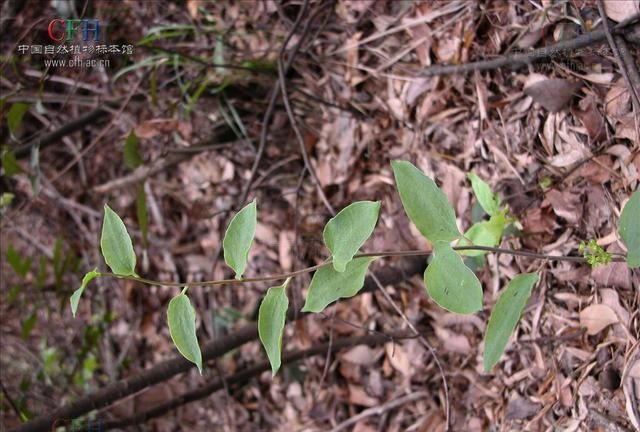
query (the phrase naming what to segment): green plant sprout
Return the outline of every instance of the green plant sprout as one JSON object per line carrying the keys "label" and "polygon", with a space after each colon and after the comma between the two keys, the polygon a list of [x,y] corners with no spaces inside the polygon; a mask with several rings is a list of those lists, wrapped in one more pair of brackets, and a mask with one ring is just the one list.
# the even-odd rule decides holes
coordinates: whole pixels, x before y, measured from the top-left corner
{"label": "green plant sprout", "polygon": [[606,251],[599,245],[595,239],[590,239],[587,244],[583,241],[580,242],[578,251],[582,253],[587,262],[594,268],[599,265],[605,265],[610,263],[612,259],[612,255]]}
{"label": "green plant sprout", "polygon": [[[362,201],[351,203],[329,221],[324,228],[324,242],[332,254],[321,264],[284,274],[243,279],[257,224],[257,202],[253,200],[237,213],[230,222],[225,233],[223,244],[225,263],[236,272],[234,279],[199,282],[162,282],[139,277],[135,272],[136,258],[131,239],[123,222],[115,212],[105,205],[101,242],[102,254],[112,273],[102,273],[95,269],[87,273],[70,299],[72,312],[75,316],[81,296],[89,283],[97,277],[125,278],[147,284],[180,288],[181,292],[170,301],[167,312],[167,319],[171,337],[179,352],[202,372],[202,356],[196,335],[196,313],[187,294],[190,287],[272,281],[283,281],[282,285],[270,287],[260,305],[258,317],[259,335],[275,376],[281,365],[282,342],[288,307],[287,287],[292,277],[314,272],[302,311],[318,313],[340,298],[351,298],[361,290],[370,264],[381,256],[433,256],[424,273],[424,282],[427,294],[436,303],[448,311],[461,314],[475,313],[483,309],[483,292],[481,284],[474,272],[463,261],[463,255],[480,255],[492,252],[524,256],[537,259],[585,262],[593,265],[626,260],[620,257],[614,258],[592,240],[579,246],[584,257],[543,255],[528,251],[498,248],[508,224],[517,224],[516,220],[508,216],[508,209],[486,183],[473,173],[468,176],[477,200],[489,218],[473,225],[463,234],[459,231],[453,208],[435,182],[408,161],[393,161],[391,165],[404,210],[419,231],[433,246],[433,251],[392,251],[363,253],[359,250],[374,231],[380,208],[380,202]],[[539,273],[523,273],[515,276],[501,293],[490,315],[484,338],[483,368],[488,373],[499,360],[515,329],[535,285],[539,279]],[[622,211],[618,231],[628,250],[626,261],[630,268],[640,267],[640,192],[635,191]]]}

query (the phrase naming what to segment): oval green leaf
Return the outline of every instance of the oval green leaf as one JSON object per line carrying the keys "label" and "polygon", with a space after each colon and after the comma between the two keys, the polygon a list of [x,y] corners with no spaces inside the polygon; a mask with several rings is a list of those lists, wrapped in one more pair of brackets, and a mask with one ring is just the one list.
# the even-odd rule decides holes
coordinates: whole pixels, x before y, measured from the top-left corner
{"label": "oval green leaf", "polygon": [[331,303],[341,298],[349,298],[358,293],[363,286],[366,273],[369,265],[374,259],[373,257],[364,257],[354,259],[347,264],[344,272],[338,272],[331,266],[324,267],[315,272],[310,285],[304,307],[303,306],[302,312],[321,312]]}
{"label": "oval green leaf", "polygon": [[408,161],[392,161],[392,166],[400,197],[405,211],[410,219],[424,236],[432,242],[441,241],[451,241],[461,236],[456,224],[455,213],[446,196],[437,186],[434,181]]}
{"label": "oval green leaf", "polygon": [[88,283],[94,279],[99,276],[97,268],[93,270],[86,273],[82,280],[81,287],[74,291],[70,299],[72,314],[75,317],[79,302],[82,295]]}
{"label": "oval green leaf", "polygon": [[485,372],[489,372],[498,361],[504,350],[512,333],[515,329],[529,298],[533,287],[538,280],[538,273],[517,274],[510,282],[507,287],[500,296],[493,309],[487,325],[484,341],[484,351],[483,360]]}
{"label": "oval green leaf", "polygon": [[7,150],[2,153],[2,166],[4,170],[4,175],[8,177],[23,173],[22,167],[18,164],[15,153],[11,150]]}
{"label": "oval green leaf", "polygon": [[[471,241],[471,244],[481,246],[494,247],[500,244],[504,230],[508,222],[506,216],[506,212],[499,212],[488,220],[478,222],[471,226],[464,234],[464,238]],[[463,250],[458,253],[467,256],[481,256],[487,254],[487,251],[473,250]]]}
{"label": "oval green leaf", "polygon": [[486,213],[491,216],[498,214],[500,205],[500,199],[498,195],[493,193],[490,186],[474,173],[468,173],[467,176],[471,182],[474,193],[481,206]]}
{"label": "oval green leaf", "polygon": [[236,279],[240,280],[244,273],[248,260],[248,256],[255,234],[257,222],[257,211],[256,200],[254,199],[234,216],[226,230],[223,241],[224,257],[226,264],[234,270]]}
{"label": "oval green leaf", "polygon": [[101,250],[104,258],[107,264],[115,274],[127,276],[137,276],[135,272],[136,258],[131,239],[123,222],[117,214],[106,204],[104,207],[104,218],[101,239]]}
{"label": "oval green leaf", "polygon": [[483,292],[480,282],[474,273],[464,263],[459,254],[455,252],[447,242],[439,241],[434,244],[434,257],[424,273],[424,282],[429,296],[440,306],[452,312],[463,314],[473,313],[482,309]]}
{"label": "oval green leaf", "polygon": [[283,285],[269,288],[260,305],[258,317],[258,329],[260,340],[267,354],[272,370],[272,376],[275,376],[281,365],[281,359],[282,341],[289,301],[285,291],[290,280],[288,278]]}
{"label": "oval green leaf", "polygon": [[619,234],[627,248],[627,264],[629,268],[635,268],[640,267],[640,191],[634,192],[622,211],[619,222]]}
{"label": "oval green leaf", "polygon": [[134,169],[138,167],[143,164],[142,156],[141,158],[138,147],[138,138],[133,128],[130,133],[126,139],[123,149],[123,159],[126,166],[131,169]]}
{"label": "oval green leaf", "polygon": [[346,266],[364,243],[371,235],[377,222],[380,206],[380,202],[365,201],[359,201],[351,204],[343,209],[325,225],[323,236],[325,244],[332,253],[333,265],[335,270],[339,272],[345,271]]}
{"label": "oval green leaf", "polygon": [[24,115],[26,114],[29,109],[29,104],[21,102],[15,102],[11,107],[8,112],[7,117],[7,121],[8,127],[12,135],[15,135],[22,123]]}
{"label": "oval green leaf", "polygon": [[173,298],[170,302],[168,307],[167,314],[169,329],[171,337],[176,347],[182,356],[196,365],[201,375],[202,373],[202,357],[196,334],[196,316],[195,311],[186,293],[186,287],[182,293]]}

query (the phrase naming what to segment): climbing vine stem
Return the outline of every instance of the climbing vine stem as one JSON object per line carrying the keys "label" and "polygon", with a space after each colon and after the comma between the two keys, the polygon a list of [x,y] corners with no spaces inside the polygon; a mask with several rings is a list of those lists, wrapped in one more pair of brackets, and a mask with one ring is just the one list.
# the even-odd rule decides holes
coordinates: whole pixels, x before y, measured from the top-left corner
{"label": "climbing vine stem", "polygon": [[[97,273],[102,277],[114,277],[122,279],[126,279],[150,285],[169,287],[200,287],[224,285],[235,285],[284,280],[304,274],[310,273],[328,266],[332,264],[332,260],[329,259],[320,264],[285,273],[252,278],[234,279],[225,279],[209,281],[191,282],[171,282],[161,281],[128,275],[123,275],[112,273]],[[587,259],[581,256],[550,255],[537,253],[532,251],[473,245],[475,246],[457,246],[452,248],[457,251],[472,250],[527,257],[527,258],[551,261],[565,261],[581,263],[587,263]],[[360,258],[371,257],[375,258],[392,257],[429,256],[433,252],[421,250],[411,250],[407,251],[384,251],[355,254],[353,258]],[[612,262],[625,262],[625,257],[613,257]]]}

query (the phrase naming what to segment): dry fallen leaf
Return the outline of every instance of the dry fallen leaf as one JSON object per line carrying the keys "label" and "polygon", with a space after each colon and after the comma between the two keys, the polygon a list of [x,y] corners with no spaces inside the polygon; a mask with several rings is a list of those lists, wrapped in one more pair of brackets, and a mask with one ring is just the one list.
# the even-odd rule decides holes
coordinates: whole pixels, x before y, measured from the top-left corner
{"label": "dry fallen leaf", "polygon": [[618,318],[615,312],[608,306],[601,304],[596,304],[587,307],[580,312],[579,317],[581,326],[587,328],[587,333],[590,335],[595,335],[610,325],[618,322]]}
{"label": "dry fallen leaf", "polygon": [[626,409],[629,419],[636,429],[640,431],[640,357],[636,355],[625,368],[623,375],[623,387],[626,404]]}
{"label": "dry fallen leaf", "polygon": [[[593,269],[591,275],[594,281],[601,286],[606,287],[615,287],[630,290],[632,289],[632,276],[631,271],[625,262],[613,262],[606,265],[600,265]],[[620,253],[624,251],[614,243],[614,244],[607,248],[607,252],[616,252]]]}
{"label": "dry fallen leaf", "polygon": [[198,12],[198,2],[195,0],[187,0],[187,7],[189,14],[192,18],[197,18]]}
{"label": "dry fallen leaf", "polygon": [[146,139],[152,138],[158,135],[177,131],[181,134],[183,138],[188,139],[190,138],[192,131],[192,127],[190,123],[184,122],[174,119],[152,119],[154,120],[145,121],[136,126],[135,131],[136,134],[139,138]]}
{"label": "dry fallen leaf", "polygon": [[581,194],[576,190],[567,189],[562,191],[556,189],[552,189],[547,193],[541,207],[550,206],[556,215],[564,219],[571,224],[578,224],[582,218],[583,212],[583,206],[581,200]]}
{"label": "dry fallen leaf", "polygon": [[348,385],[349,391],[349,403],[356,405],[362,406],[371,407],[379,405],[379,400],[368,395],[364,389],[360,386],[349,383]]}
{"label": "dry fallen leaf", "polygon": [[553,112],[557,112],[563,109],[577,91],[583,85],[580,83],[574,83],[560,78],[542,79],[536,74],[532,74],[525,83],[523,91],[548,111]]}
{"label": "dry fallen leaf", "polygon": [[466,355],[471,351],[471,347],[468,339],[465,335],[456,333],[441,327],[437,326],[435,328],[435,332],[438,337],[442,342],[447,351],[452,352],[458,353]]}
{"label": "dry fallen leaf", "polygon": [[631,17],[636,14],[640,13],[640,2],[637,0],[603,0],[606,15],[611,19],[617,22],[619,22]]}
{"label": "dry fallen leaf", "polygon": [[386,343],[385,346],[386,355],[389,362],[393,368],[400,372],[406,377],[411,377],[411,366],[410,361],[405,349],[399,344],[395,343]]}
{"label": "dry fallen leaf", "polygon": [[617,118],[623,116],[629,112],[630,108],[630,95],[628,90],[625,86],[623,80],[618,80],[615,86],[608,91],[605,100],[605,110],[607,115],[612,118]]}
{"label": "dry fallen leaf", "polygon": [[294,238],[294,233],[290,230],[282,230],[279,235],[279,246],[278,250],[279,254],[279,261],[281,266],[284,271],[291,271],[293,266],[292,257],[292,250]]}
{"label": "dry fallen leaf", "polygon": [[[611,169],[612,163],[611,158],[607,155],[602,155],[597,157],[596,157],[591,161],[585,164],[580,168],[579,173],[580,177],[597,185],[603,184],[611,178],[611,171],[606,169],[605,167]],[[590,193],[587,198],[591,198]]]}
{"label": "dry fallen leaf", "polygon": [[376,362],[378,357],[375,350],[365,345],[359,345],[352,348],[340,356],[341,360],[347,361],[358,365],[369,366]]}
{"label": "dry fallen leaf", "polygon": [[572,114],[578,118],[584,126],[591,141],[596,142],[604,137],[605,133],[605,123],[604,118],[597,108],[596,103],[592,95],[580,100],[579,109],[571,109]]}
{"label": "dry fallen leaf", "polygon": [[541,405],[532,401],[528,399],[521,398],[517,398],[509,401],[506,409],[505,420],[520,420],[530,418],[532,417],[540,411]]}

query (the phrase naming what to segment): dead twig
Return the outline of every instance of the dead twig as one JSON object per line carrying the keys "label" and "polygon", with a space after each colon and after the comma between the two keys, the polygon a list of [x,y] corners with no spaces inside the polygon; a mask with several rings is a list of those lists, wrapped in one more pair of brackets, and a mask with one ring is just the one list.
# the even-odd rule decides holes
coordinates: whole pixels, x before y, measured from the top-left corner
{"label": "dead twig", "polygon": [[[606,39],[606,32],[602,29],[581,35],[571,40],[559,42],[550,46],[539,48],[527,53],[510,54],[493,59],[457,65],[436,65],[422,70],[417,76],[432,76],[454,74],[462,74],[475,71],[484,71],[493,70],[508,66],[514,69],[524,67],[534,62],[544,60],[557,55],[564,51],[574,50],[590,46]],[[637,24],[640,14],[637,14],[632,17],[618,24],[613,30],[615,34],[621,34],[628,28]]]}
{"label": "dead twig", "polygon": [[604,7],[603,0],[597,0],[598,9],[602,20],[603,30],[609,45],[612,50],[619,67],[621,73],[629,90],[634,108],[637,114],[640,114],[640,100],[638,94],[638,87],[634,88],[633,84],[629,76],[625,62],[622,57],[610,28],[608,20]]}
{"label": "dead twig", "polygon": [[[275,107],[276,100],[279,92],[279,78],[274,85],[269,95],[269,101],[262,122],[260,137],[256,154],[249,176],[244,186],[241,194],[235,206],[238,210],[243,207],[247,200],[250,191],[254,181],[266,147],[266,142],[271,120]],[[310,24],[315,18],[318,12],[316,12],[308,19],[306,24],[298,41],[291,51],[289,58],[284,68],[286,73],[289,70],[308,32]],[[279,59],[283,56],[289,42],[297,30],[306,12],[309,1],[306,0],[299,12],[293,27],[288,33],[279,51]],[[214,274],[223,246],[221,242],[212,257],[211,273]]]}
{"label": "dead twig", "polygon": [[208,151],[216,150],[240,144],[246,143],[246,140],[218,143],[217,134],[208,138],[193,146],[181,148],[173,148],[169,150],[170,155],[151,164],[143,165],[135,169],[132,173],[97,186],[92,189],[97,193],[104,194],[136,184],[143,180],[165,171],[170,168],[189,159],[197,154]]}
{"label": "dead twig", "polygon": [[366,409],[358,414],[341,423],[331,430],[331,432],[339,432],[346,429],[351,426],[364,419],[376,415],[381,415],[391,410],[409,403],[429,397],[429,393],[424,391],[409,394],[387,402],[379,406]]}
{"label": "dead twig", "polygon": [[25,157],[29,155],[32,147],[39,144],[41,150],[47,146],[56,142],[68,135],[95,123],[99,119],[109,113],[104,107],[99,107],[65,124],[56,130],[42,136],[34,138],[34,139],[17,147],[15,151],[16,156],[19,158]]}
{"label": "dead twig", "polygon": [[[174,376],[192,370],[196,366],[181,356],[177,356],[154,366],[137,374],[105,386],[98,390],[78,399],[51,412],[42,415],[14,429],[13,432],[45,432],[50,430],[52,425],[56,419],[65,418],[78,418],[94,410],[100,409],[153,385],[166,381]],[[202,345],[202,356],[204,362],[215,359],[230,351],[258,338],[257,324],[251,323],[235,331],[231,334],[212,340]],[[409,260],[405,260],[403,268],[386,268],[379,271],[383,284],[397,283],[424,271],[425,265],[424,258]],[[365,280],[364,287],[357,295],[374,290],[375,285],[370,277]],[[307,315],[297,312],[291,307],[288,312],[288,321],[300,319]]]}
{"label": "dead twig", "polygon": [[[159,405],[147,411],[128,418],[112,422],[106,422],[102,424],[104,430],[118,429],[128,426],[142,423],[165,414],[171,410],[188,403],[202,399],[223,388],[223,384],[219,379],[212,383],[192,391],[187,392],[177,397]],[[332,345],[324,344],[305,350],[286,353],[282,359],[282,364],[286,365],[305,358],[321,354],[328,350],[332,352],[358,345],[377,345],[389,341],[388,337],[378,334],[355,337],[350,337],[334,341]],[[271,369],[270,362],[263,362],[236,373],[227,378],[227,382],[230,386],[240,384]],[[392,338],[399,339],[411,336],[404,334],[396,334]]]}
{"label": "dead twig", "polygon": [[117,113],[113,116],[108,124],[102,128],[102,129],[86,148],[82,149],[77,156],[53,177],[50,181],[53,184],[65,174],[74,166],[89,152],[93,149],[107,132],[110,131],[112,126],[117,118],[122,114],[132,98],[136,93],[143,80],[139,79],[133,86],[129,94],[120,105]]}
{"label": "dead twig", "polygon": [[450,416],[450,406],[448,384],[444,370],[434,348],[418,330],[403,312],[399,306],[384,289],[383,285],[372,272],[371,276],[378,289],[396,312],[402,319],[412,332],[429,352],[432,357],[441,376],[443,387],[444,397],[445,421],[445,431],[450,430],[451,421]]}
{"label": "dead twig", "polygon": [[282,94],[283,100],[290,124],[293,130],[299,145],[300,149],[306,168],[309,172],[320,197],[324,205],[331,214],[335,216],[335,211],[325,194],[316,172],[311,163],[305,144],[290,103],[286,83],[283,61],[285,60],[281,57],[278,62],[278,71],[280,87]]}
{"label": "dead twig", "polygon": [[5,387],[3,383],[1,377],[0,379],[0,388],[4,397],[9,403],[9,404],[16,415],[17,418],[23,418],[22,413]]}

